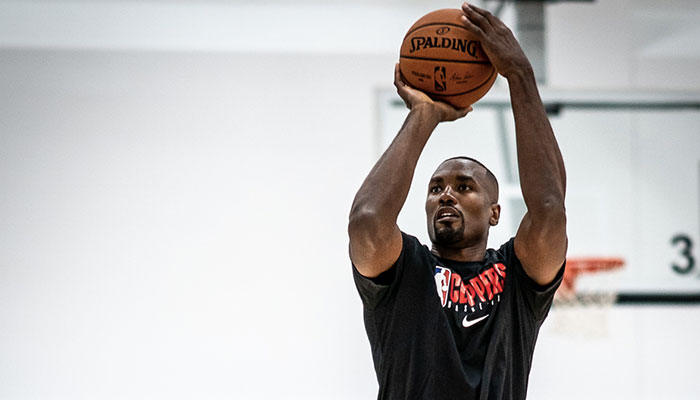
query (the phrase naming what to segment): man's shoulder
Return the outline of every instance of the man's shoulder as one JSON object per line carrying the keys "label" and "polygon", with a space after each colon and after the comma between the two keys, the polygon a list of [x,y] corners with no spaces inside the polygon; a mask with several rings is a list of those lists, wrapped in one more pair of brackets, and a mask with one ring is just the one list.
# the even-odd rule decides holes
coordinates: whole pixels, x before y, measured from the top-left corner
{"label": "man's shoulder", "polygon": [[403,242],[403,246],[402,253],[410,252],[419,253],[432,254],[430,250],[427,245],[423,244],[417,237],[403,231],[401,231]]}
{"label": "man's shoulder", "polygon": [[494,261],[499,260],[504,261],[513,257],[515,257],[514,244],[514,237],[511,238],[499,246],[498,249],[492,248],[488,248],[485,255],[485,261]]}

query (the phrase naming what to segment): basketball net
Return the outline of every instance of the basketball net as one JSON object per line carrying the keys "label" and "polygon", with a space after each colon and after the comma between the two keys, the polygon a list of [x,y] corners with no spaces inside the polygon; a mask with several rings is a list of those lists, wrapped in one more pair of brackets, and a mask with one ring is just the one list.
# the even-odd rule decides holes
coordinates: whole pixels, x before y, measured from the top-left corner
{"label": "basketball net", "polygon": [[[617,293],[608,282],[615,277],[611,271],[624,266],[624,259],[608,257],[578,257],[567,259],[563,280],[555,295],[552,312],[550,316],[553,332],[561,335],[591,339],[604,337],[608,336],[609,328],[608,324],[610,311],[617,298]],[[579,277],[595,273],[595,280],[602,284],[594,291],[581,292],[576,289],[576,282]]]}

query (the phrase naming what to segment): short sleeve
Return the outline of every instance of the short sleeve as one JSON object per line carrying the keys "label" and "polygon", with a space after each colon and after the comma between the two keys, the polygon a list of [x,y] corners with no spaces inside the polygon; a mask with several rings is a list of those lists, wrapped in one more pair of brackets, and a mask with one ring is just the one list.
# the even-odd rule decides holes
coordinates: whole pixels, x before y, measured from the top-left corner
{"label": "short sleeve", "polygon": [[541,285],[534,281],[525,271],[514,250],[514,239],[512,238],[500,248],[499,251],[505,259],[509,269],[513,271],[513,282],[516,287],[515,292],[519,294],[525,301],[537,321],[541,321],[545,319],[551,307],[555,293],[562,281],[565,267],[565,263],[563,263],[553,281],[546,285]]}
{"label": "short sleeve", "polygon": [[403,278],[407,265],[421,246],[417,238],[402,232],[402,249],[398,259],[387,271],[375,278],[369,278],[361,275],[354,265],[352,265],[353,277],[355,284],[364,305],[369,308],[374,308],[391,297],[396,290],[395,289]]}

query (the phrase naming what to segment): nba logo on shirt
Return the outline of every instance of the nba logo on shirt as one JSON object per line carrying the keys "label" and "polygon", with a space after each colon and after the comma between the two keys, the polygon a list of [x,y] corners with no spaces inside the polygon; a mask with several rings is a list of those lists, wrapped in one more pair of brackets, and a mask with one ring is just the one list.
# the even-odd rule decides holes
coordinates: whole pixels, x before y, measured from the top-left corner
{"label": "nba logo on shirt", "polygon": [[435,274],[434,276],[438,295],[441,301],[442,308],[446,305],[448,297],[450,279],[452,271],[446,268],[435,266]]}

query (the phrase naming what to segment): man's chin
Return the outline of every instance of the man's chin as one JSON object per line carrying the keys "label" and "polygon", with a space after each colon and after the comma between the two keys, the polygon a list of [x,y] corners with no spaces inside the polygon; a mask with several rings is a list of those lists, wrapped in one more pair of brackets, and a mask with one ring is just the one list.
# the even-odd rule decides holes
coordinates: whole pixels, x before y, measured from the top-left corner
{"label": "man's chin", "polygon": [[435,233],[435,244],[442,245],[453,245],[461,241],[462,237],[462,231],[451,227],[447,227],[437,228],[436,226]]}

